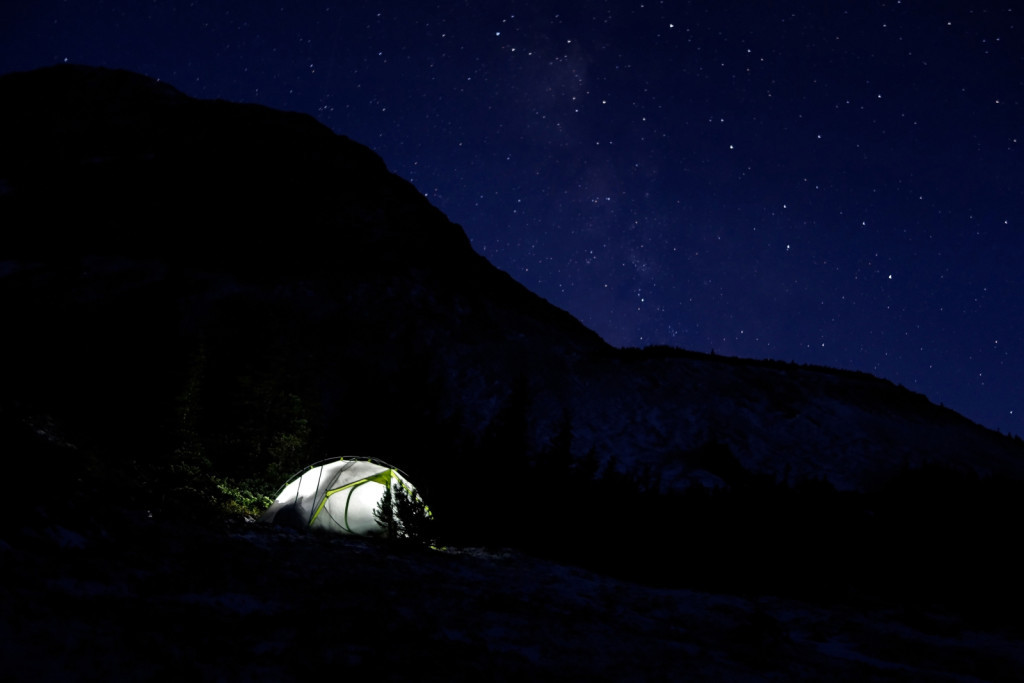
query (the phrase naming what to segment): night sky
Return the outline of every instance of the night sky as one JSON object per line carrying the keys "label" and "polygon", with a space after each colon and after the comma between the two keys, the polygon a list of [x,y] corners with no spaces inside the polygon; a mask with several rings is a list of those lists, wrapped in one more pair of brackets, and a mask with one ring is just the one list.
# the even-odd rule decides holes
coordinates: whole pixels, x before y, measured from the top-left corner
{"label": "night sky", "polygon": [[614,1],[269,3],[257,0],[179,2],[14,0],[0,6],[0,73],[66,62],[130,69],[166,81],[189,95],[257,103],[311,114],[335,131],[370,146],[467,232],[476,250],[532,290],[573,314],[615,346],[671,345],[699,351],[863,370],[890,379],[1002,432],[1024,433],[1024,297],[1021,292],[1024,249],[1024,11],[1010,2],[703,2]]}

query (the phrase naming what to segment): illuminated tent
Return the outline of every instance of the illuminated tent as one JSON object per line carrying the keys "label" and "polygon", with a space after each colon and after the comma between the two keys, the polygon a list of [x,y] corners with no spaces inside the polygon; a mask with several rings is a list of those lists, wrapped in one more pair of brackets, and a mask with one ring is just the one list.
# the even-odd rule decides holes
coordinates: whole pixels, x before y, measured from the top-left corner
{"label": "illuminated tent", "polygon": [[397,469],[375,460],[342,458],[318,463],[293,476],[278,493],[273,503],[261,517],[260,522],[281,524],[301,528],[322,529],[339,533],[369,536],[388,535],[388,529],[380,523],[375,514],[390,488],[392,495],[389,499],[392,513],[397,517],[396,494],[404,493],[406,499],[418,504],[426,511],[414,487]]}

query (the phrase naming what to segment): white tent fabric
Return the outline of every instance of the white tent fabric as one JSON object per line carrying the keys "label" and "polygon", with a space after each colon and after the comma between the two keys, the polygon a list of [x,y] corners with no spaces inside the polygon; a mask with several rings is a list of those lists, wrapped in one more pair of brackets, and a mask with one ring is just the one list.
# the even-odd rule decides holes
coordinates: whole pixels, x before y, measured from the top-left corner
{"label": "white tent fabric", "polygon": [[345,458],[315,465],[295,476],[280,490],[271,506],[260,518],[261,522],[284,524],[298,527],[320,529],[346,534],[367,535],[384,535],[386,531],[373,516],[388,487],[400,486],[413,495],[416,489],[395,468],[377,461]]}

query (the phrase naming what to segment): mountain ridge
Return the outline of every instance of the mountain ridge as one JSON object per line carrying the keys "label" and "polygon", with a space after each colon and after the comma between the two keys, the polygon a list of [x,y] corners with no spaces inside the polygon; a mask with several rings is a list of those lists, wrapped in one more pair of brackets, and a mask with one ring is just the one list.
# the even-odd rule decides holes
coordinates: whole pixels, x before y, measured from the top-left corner
{"label": "mountain ridge", "polygon": [[[0,584],[0,648],[15,679],[151,676],[169,663],[184,676],[292,680],[344,667],[386,680],[575,679],[1020,680],[1023,562],[1014,539],[1024,511],[1024,446],[872,374],[663,348],[617,349],[474,253],[464,232],[372,152],[301,115],[193,98],[139,75],[80,66],[0,77],[0,317],[6,353],[0,356],[0,458],[10,486],[0,501],[0,560],[12,580]],[[317,460],[350,455],[377,457],[403,469],[433,511],[444,550],[253,523],[288,476]]]}
{"label": "mountain ridge", "polygon": [[[61,372],[126,390],[142,391],[132,372],[145,371],[143,357],[130,372],[107,349],[125,337],[142,339],[139,350],[122,350],[126,358],[149,353],[183,372],[204,343],[229,367],[207,392],[243,390],[235,385],[273,356],[273,392],[301,397],[312,434],[294,457],[346,450],[381,451],[410,470],[431,467],[423,446],[463,453],[468,461],[494,451],[536,467],[555,448],[599,463],[599,471],[631,475],[657,470],[660,490],[680,490],[696,482],[728,487],[729,476],[708,469],[700,453],[721,448],[744,471],[791,481],[824,478],[840,489],[862,490],[880,485],[903,468],[935,463],[981,474],[1023,474],[1022,445],[872,375],[658,349],[616,351],[569,314],[541,299],[474,252],[465,233],[366,147],[334,133],[308,116],[252,105],[193,99],[170,86],[129,72],[75,66],[60,66],[0,77],[0,95],[7,104],[0,113],[0,213],[12,236],[0,254],[8,274],[0,280],[23,355],[41,366],[64,356],[53,368],[14,368],[9,403],[30,395],[47,404],[35,376],[48,377],[51,396],[67,391]],[[80,350],[55,342],[71,320],[90,342]],[[119,398],[115,404],[148,425],[167,422]],[[95,351],[105,354],[109,376],[81,370]],[[66,310],[71,318],[36,321],[41,305]],[[211,425],[241,417],[207,407]],[[161,370],[162,391],[174,393],[174,373]],[[410,434],[396,433],[387,423],[407,424]],[[209,437],[206,451],[230,448]]]}

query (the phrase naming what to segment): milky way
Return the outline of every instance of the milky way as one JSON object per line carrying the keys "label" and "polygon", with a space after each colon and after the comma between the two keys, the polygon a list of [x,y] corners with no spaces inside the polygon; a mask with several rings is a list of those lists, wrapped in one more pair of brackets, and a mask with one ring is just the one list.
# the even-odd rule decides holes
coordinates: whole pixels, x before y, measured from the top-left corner
{"label": "milky way", "polygon": [[666,344],[702,351],[864,370],[891,379],[1003,432],[1024,433],[1024,328],[1019,261],[1024,253],[1022,138],[1024,134],[1024,44],[1019,15],[1007,3],[952,10],[918,2],[839,2],[808,10],[805,3],[546,2],[542,3],[303,3],[301,8],[256,2],[95,2],[76,7],[46,0],[0,9],[0,73],[65,61],[130,69],[167,81],[189,95],[252,102],[309,113],[336,131],[370,146],[466,231],[478,252],[618,346]]}

